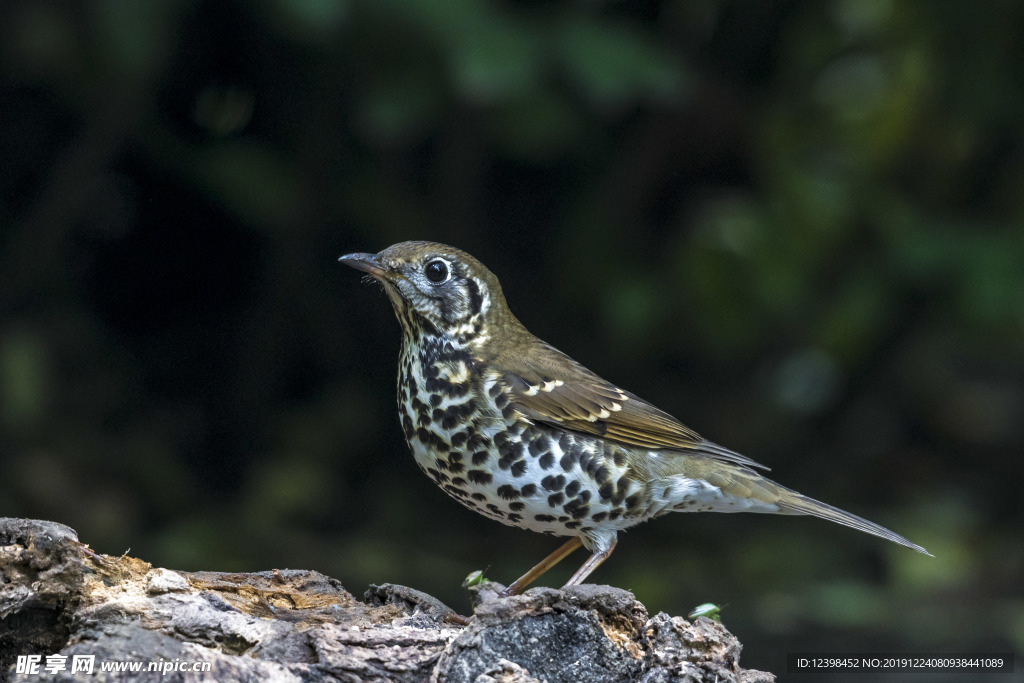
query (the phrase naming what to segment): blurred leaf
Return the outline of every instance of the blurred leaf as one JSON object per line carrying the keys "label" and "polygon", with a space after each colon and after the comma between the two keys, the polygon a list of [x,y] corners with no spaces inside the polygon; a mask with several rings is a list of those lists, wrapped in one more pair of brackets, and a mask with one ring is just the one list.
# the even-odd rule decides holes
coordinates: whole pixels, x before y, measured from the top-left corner
{"label": "blurred leaf", "polygon": [[819,623],[834,626],[865,628],[883,621],[890,609],[882,592],[870,586],[855,581],[831,581],[822,583],[814,587],[814,596],[810,601],[809,617]]}
{"label": "blurred leaf", "polygon": [[898,270],[921,286],[947,288],[966,319],[996,327],[1008,326],[1015,329],[1024,283],[1024,269],[1019,268],[1024,259],[1024,238],[1014,233],[1004,234],[1007,228],[935,217],[928,220],[928,226],[913,223],[913,219],[890,223],[886,236],[889,240],[890,255]]}
{"label": "blurred leaf", "polygon": [[287,221],[293,210],[300,193],[294,175],[284,159],[269,149],[247,141],[243,143],[223,145],[205,150],[198,158],[194,169],[200,182],[210,194],[247,222],[257,225],[270,225]]}
{"label": "blurred leaf", "polygon": [[294,32],[306,36],[329,35],[346,21],[352,12],[353,0],[276,0],[277,5],[285,17],[293,24]]}
{"label": "blurred leaf", "polygon": [[429,74],[418,68],[410,68],[400,75],[392,77],[381,77],[370,84],[368,92],[360,99],[355,116],[357,126],[366,137],[380,144],[393,145],[407,144],[425,135],[440,119],[442,112],[443,100]]}
{"label": "blurred leaf", "polygon": [[771,385],[775,399],[782,407],[797,413],[811,413],[821,411],[833,401],[840,388],[842,381],[842,375],[838,366],[833,357],[819,348],[804,348],[792,352],[774,368]]}
{"label": "blurred leaf", "polygon": [[245,503],[249,518],[259,526],[271,528],[285,528],[288,522],[296,518],[316,517],[324,513],[333,500],[343,497],[344,492],[331,484],[329,479],[324,477],[319,462],[304,453],[293,454],[277,453],[251,472],[245,496]]}
{"label": "blurred leaf", "polygon": [[852,121],[863,119],[875,113],[884,101],[888,85],[887,65],[876,55],[868,54],[855,54],[843,57],[824,70],[816,87],[816,95],[821,104],[832,109],[837,116]]}
{"label": "blurred leaf", "polygon": [[586,128],[586,119],[573,109],[560,93],[543,90],[514,98],[495,110],[491,120],[496,144],[511,157],[537,163],[549,163],[560,158],[570,151],[574,151],[583,132]]}
{"label": "blurred leaf", "polygon": [[832,352],[844,363],[855,363],[864,354],[870,353],[889,321],[896,304],[887,288],[887,281],[878,276],[877,264],[873,270],[866,264],[864,269],[849,273],[845,281],[834,296],[818,322],[817,336],[822,346]]}
{"label": "blurred leaf", "polygon": [[960,494],[950,491],[948,496],[940,496],[936,493],[931,497],[920,502],[904,517],[910,517],[898,527],[935,556],[930,558],[911,553],[895,552],[891,554],[894,584],[905,590],[923,593],[938,590],[946,590],[969,581],[977,572],[979,560],[969,540],[978,515],[977,506]]}
{"label": "blurred leaf", "polygon": [[586,17],[577,17],[565,23],[558,37],[559,57],[572,82],[595,104],[602,106],[617,106],[643,100],[662,100],[679,99],[685,92],[686,80],[682,64],[643,35],[624,26],[598,22]]}
{"label": "blurred leaf", "polygon": [[158,65],[164,58],[168,40],[172,38],[172,30],[177,4],[172,2],[136,2],[132,0],[97,0],[95,15],[100,36],[96,43],[99,53],[104,56],[107,69],[123,77],[134,78],[145,74]]}
{"label": "blurred leaf", "polygon": [[539,38],[515,23],[489,18],[462,35],[453,45],[451,64],[456,88],[471,102],[484,103],[512,100],[534,88],[540,72],[540,61]]}
{"label": "blurred leaf", "polygon": [[839,0],[831,4],[834,17],[837,22],[846,32],[850,39],[870,39],[885,31],[892,19],[894,9],[892,0]]}
{"label": "blurred leaf", "polygon": [[22,327],[10,326],[0,334],[0,413],[6,428],[21,432],[31,426],[43,417],[49,402],[52,383],[50,358],[45,340],[32,330]]}
{"label": "blurred leaf", "polygon": [[637,350],[647,347],[646,341],[650,339],[652,329],[661,317],[661,299],[658,286],[648,278],[634,275],[630,277],[618,277],[613,287],[607,288],[604,302],[601,308],[604,315],[605,329],[610,336],[617,337],[620,341],[632,343]]}

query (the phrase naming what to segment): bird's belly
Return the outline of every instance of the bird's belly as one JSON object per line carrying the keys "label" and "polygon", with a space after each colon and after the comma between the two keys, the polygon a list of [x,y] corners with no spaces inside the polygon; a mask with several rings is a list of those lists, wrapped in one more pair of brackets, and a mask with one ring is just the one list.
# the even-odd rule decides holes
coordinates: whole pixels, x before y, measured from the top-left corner
{"label": "bird's belly", "polygon": [[505,524],[552,535],[591,537],[632,526],[647,518],[647,501],[642,486],[629,475],[623,456],[616,465],[614,454],[605,453],[607,445],[597,439],[520,420],[506,420],[497,415],[469,415],[451,428],[435,420],[406,431],[407,441],[420,468],[447,493],[467,507]]}

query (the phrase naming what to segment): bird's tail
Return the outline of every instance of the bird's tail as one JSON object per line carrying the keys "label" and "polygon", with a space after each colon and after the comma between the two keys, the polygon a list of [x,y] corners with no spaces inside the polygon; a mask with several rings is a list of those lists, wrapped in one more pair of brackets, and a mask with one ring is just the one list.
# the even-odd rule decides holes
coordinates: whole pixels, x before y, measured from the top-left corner
{"label": "bird's tail", "polygon": [[775,503],[778,507],[781,514],[802,514],[811,515],[856,529],[888,540],[924,554],[931,556],[924,548],[916,544],[888,529],[853,514],[803,495],[779,485],[779,496]]}
{"label": "bird's tail", "polygon": [[709,458],[691,457],[664,462],[663,466],[669,468],[668,476],[652,481],[652,488],[661,491],[673,510],[683,512],[711,511],[716,512],[753,512],[800,515],[811,515],[880,537],[927,555],[932,556],[926,550],[892,531],[858,516],[798,493],[745,467],[732,466]]}

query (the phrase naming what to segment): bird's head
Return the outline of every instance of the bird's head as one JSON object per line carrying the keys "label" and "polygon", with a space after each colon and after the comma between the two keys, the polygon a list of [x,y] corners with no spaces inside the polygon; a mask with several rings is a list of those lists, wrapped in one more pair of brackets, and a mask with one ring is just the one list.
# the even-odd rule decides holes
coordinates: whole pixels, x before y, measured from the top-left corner
{"label": "bird's head", "polygon": [[395,244],[376,254],[356,253],[341,256],[340,262],[367,273],[384,287],[405,333],[416,337],[422,334],[447,337],[463,345],[480,339],[492,323],[510,315],[498,280],[487,268],[472,256],[454,247],[432,242],[412,241]]}

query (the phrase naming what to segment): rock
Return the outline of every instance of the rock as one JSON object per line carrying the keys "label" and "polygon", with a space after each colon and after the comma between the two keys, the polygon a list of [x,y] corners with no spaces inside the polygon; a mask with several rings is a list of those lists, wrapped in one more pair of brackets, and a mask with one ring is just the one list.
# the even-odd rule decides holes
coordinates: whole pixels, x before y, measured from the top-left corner
{"label": "rock", "polygon": [[0,676],[14,663],[14,655],[22,653],[54,653],[64,646],[70,636],[69,615],[78,600],[86,571],[76,533],[64,525],[43,521],[0,518]]}
{"label": "rock", "polygon": [[536,588],[510,598],[498,598],[499,585],[487,583],[472,588],[475,612],[465,628],[452,622],[453,610],[431,596],[406,586],[373,585],[359,601],[336,580],[313,571],[277,570],[255,573],[179,572],[152,567],[138,558],[93,553],[66,525],[32,520],[0,519],[0,680],[14,678],[19,664],[44,670],[49,663],[53,672],[28,674],[49,680],[82,680],[71,668],[92,662],[94,680],[229,681],[466,681],[472,683],[528,683],[536,681],[735,681],[754,683],[773,681],[773,675],[739,668],[740,644],[721,624],[702,618],[692,623],[660,613],[652,618],[630,592],[604,586],[584,585],[562,590]]}
{"label": "rock", "polygon": [[364,601],[368,604],[374,606],[394,605],[406,613],[411,615],[424,614],[436,620],[442,620],[455,614],[454,610],[447,606],[437,599],[423,592],[408,587],[392,584],[382,584],[380,585],[371,585],[364,595]]}
{"label": "rock", "polygon": [[499,659],[497,663],[489,668],[474,679],[474,683],[539,683],[540,679],[532,677],[527,670],[515,663],[505,659]]}
{"label": "rock", "polygon": [[584,585],[561,590],[542,588],[532,589],[522,595],[485,602],[477,608],[474,619],[443,653],[433,674],[433,680],[455,683],[472,683],[501,660],[508,660],[528,670],[533,677],[550,682],[611,681],[633,680],[643,672],[646,661],[643,633],[647,615],[642,605],[628,592],[604,586]]}

